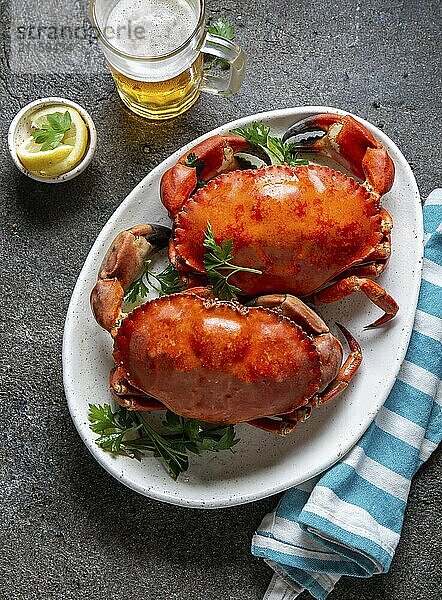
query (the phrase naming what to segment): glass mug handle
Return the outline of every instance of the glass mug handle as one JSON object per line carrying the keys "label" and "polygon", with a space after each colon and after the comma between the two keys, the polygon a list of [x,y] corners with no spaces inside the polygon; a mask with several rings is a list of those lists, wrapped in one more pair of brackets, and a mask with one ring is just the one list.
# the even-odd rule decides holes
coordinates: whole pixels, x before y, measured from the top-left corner
{"label": "glass mug handle", "polygon": [[233,42],[207,32],[201,52],[212,55],[218,58],[226,60],[230,65],[228,77],[223,77],[205,73],[199,90],[212,94],[224,96],[229,96],[238,92],[243,82],[244,78],[246,60],[246,56],[240,47]]}

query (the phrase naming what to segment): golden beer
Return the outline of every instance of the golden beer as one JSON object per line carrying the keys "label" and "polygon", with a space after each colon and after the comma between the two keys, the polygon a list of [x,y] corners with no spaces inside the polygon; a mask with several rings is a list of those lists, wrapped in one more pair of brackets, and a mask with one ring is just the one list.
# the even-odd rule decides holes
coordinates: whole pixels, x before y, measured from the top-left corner
{"label": "golden beer", "polygon": [[[207,33],[205,29],[205,17],[204,0],[91,0],[91,19],[99,38],[102,49],[122,100],[135,113],[151,119],[165,119],[177,116],[192,106],[202,92],[227,96],[237,93],[244,78],[245,56],[241,49],[231,41]],[[231,66],[226,78],[203,72],[203,53],[210,54],[228,61]]]}
{"label": "golden beer", "polygon": [[191,66],[183,72],[176,76],[164,81],[157,81],[153,82],[141,81],[131,78],[119,72],[110,65],[110,69],[116,84],[117,90],[124,103],[134,112],[144,117],[160,119],[169,118],[179,115],[189,109],[196,101],[200,94],[200,86],[202,78],[203,56],[200,54]]}

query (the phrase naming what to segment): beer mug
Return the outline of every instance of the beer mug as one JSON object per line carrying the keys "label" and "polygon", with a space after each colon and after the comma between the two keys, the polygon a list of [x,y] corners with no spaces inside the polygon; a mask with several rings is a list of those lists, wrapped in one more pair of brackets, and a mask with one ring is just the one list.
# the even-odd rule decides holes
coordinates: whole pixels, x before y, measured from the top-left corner
{"label": "beer mug", "polygon": [[[204,0],[91,0],[91,19],[121,99],[135,114],[152,119],[168,119],[183,113],[195,103],[202,91],[227,97],[237,92],[243,81],[246,58],[244,52],[233,42],[206,32]],[[203,68],[204,54],[210,54],[229,63],[229,70],[227,76],[206,73]]]}

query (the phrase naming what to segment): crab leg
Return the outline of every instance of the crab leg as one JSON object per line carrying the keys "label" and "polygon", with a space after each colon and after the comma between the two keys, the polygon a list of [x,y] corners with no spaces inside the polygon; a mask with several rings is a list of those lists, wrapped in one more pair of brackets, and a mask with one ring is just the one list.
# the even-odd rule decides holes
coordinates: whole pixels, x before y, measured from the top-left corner
{"label": "crab leg", "polygon": [[247,423],[253,426],[264,431],[278,435],[283,436],[289,435],[295,428],[299,421],[280,420],[264,417],[265,418],[256,419]]}
{"label": "crab leg", "polygon": [[387,262],[389,260],[391,253],[391,232],[393,225],[392,217],[386,209],[381,207],[379,211],[381,219],[381,231],[383,235],[382,239],[367,258],[367,262],[376,261],[374,262],[381,261]]}
{"label": "crab leg", "polygon": [[135,279],[139,277],[142,272],[147,257],[155,251],[167,246],[171,231],[170,228],[159,225],[142,224],[122,232],[116,237],[105,256],[99,271],[98,280],[91,293],[90,301],[93,313],[99,325],[112,333],[121,315],[124,294]]}
{"label": "crab leg", "polygon": [[258,297],[247,303],[247,306],[261,306],[265,308],[273,308],[278,309],[286,316],[300,325],[308,331],[315,334],[328,333],[329,329],[323,320],[309,307],[296,297],[289,294],[271,294]]}
{"label": "crab leg", "polygon": [[386,269],[388,262],[384,261],[385,262],[376,262],[366,265],[359,266],[350,268],[345,272],[347,276],[356,276],[362,278],[377,278]]}
{"label": "crab leg", "polygon": [[311,309],[295,296],[288,294],[273,294],[259,297],[252,301],[249,305],[260,306],[276,309],[291,320],[302,327],[302,329],[312,336],[312,342],[321,358],[321,375],[319,385],[317,392],[322,392],[337,375],[342,362],[343,354],[342,344],[331,334],[325,322]]}
{"label": "crab leg", "polygon": [[398,305],[394,299],[377,283],[364,277],[350,276],[335,282],[329,286],[312,296],[311,300],[315,303],[330,303],[341,300],[355,292],[361,291],[377,306],[384,311],[384,315],[371,324],[365,327],[365,329],[375,328],[391,320],[396,314],[398,310]]}
{"label": "crab leg", "polygon": [[345,277],[354,276],[362,278],[376,278],[386,270],[391,253],[391,230],[393,226],[392,219],[389,213],[384,208],[380,208],[380,214],[382,221],[381,230],[383,234],[382,240],[366,258],[365,264],[357,265],[346,270],[341,276],[345,275]]}
{"label": "crab leg", "polygon": [[163,404],[156,400],[147,396],[120,396],[111,391],[111,394],[114,400],[121,406],[129,410],[138,411],[153,411],[166,410],[166,408]]}
{"label": "crab leg", "polygon": [[110,373],[110,391],[113,398],[118,404],[130,410],[147,411],[165,410],[166,408],[161,402],[145,394],[144,392],[133,386],[127,381],[125,372],[121,367],[117,366],[112,369]]}
{"label": "crab leg", "polygon": [[129,410],[138,411],[153,411],[166,410],[166,408],[163,404],[156,400],[147,396],[120,396],[116,394],[111,390],[111,394],[114,400],[121,406]]}
{"label": "crab leg", "polygon": [[393,184],[395,171],[394,164],[383,145],[375,139],[371,133],[365,126],[349,115],[341,115],[324,113],[309,117],[293,125],[283,136],[283,141],[300,134],[317,131],[325,132],[319,139],[312,137],[298,141],[298,150],[305,152],[314,152],[331,158],[343,166],[357,177],[365,181],[381,196],[390,190]]}
{"label": "crab leg", "polygon": [[327,403],[345,390],[356,373],[362,361],[362,352],[359,344],[346,328],[336,322],[336,324],[343,334],[348,344],[351,351],[336,377],[323,392],[318,395],[317,404],[319,405]]}
{"label": "crab leg", "polygon": [[362,352],[359,344],[346,328],[339,324],[337,324],[346,339],[350,349],[350,353],[333,381],[327,387],[324,391],[316,395],[304,406],[297,408],[292,412],[284,415],[280,415],[278,419],[266,418],[256,419],[247,423],[260,429],[283,436],[287,435],[292,432],[299,422],[303,422],[309,418],[313,408],[319,405],[325,404],[340,394],[345,390],[356,373],[362,361]]}
{"label": "crab leg", "polygon": [[310,403],[305,406],[299,408],[290,413],[281,416],[277,419],[266,417],[249,421],[248,424],[262,430],[282,436],[289,435],[294,430],[298,423],[302,422],[308,419],[311,414],[313,408],[317,404],[310,404]]}

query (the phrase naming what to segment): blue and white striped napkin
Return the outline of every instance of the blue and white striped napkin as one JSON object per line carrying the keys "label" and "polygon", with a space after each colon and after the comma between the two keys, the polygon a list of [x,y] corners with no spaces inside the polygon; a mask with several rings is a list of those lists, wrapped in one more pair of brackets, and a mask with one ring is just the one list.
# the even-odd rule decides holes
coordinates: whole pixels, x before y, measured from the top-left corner
{"label": "blue and white striped napkin", "polygon": [[264,559],[276,571],[263,600],[294,600],[305,588],[318,600],[326,598],[341,575],[368,577],[388,571],[400,537],[411,480],[415,472],[430,455],[442,439],[442,398],[440,382],[442,375],[442,189],[437,189],[430,195],[424,208],[425,241],[423,275],[415,321],[408,351],[392,391],[371,426],[345,458],[318,477],[286,492],[274,511],[265,517],[252,540],[252,553]]}

